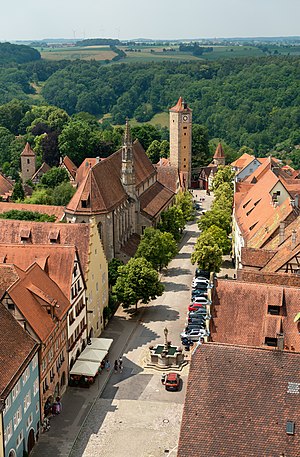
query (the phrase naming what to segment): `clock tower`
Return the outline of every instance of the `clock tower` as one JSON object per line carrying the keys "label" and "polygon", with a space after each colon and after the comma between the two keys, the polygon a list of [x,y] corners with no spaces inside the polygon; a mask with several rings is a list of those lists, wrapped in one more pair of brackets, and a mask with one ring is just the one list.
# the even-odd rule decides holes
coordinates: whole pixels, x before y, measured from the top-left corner
{"label": "clock tower", "polygon": [[170,109],[170,165],[177,168],[179,172],[182,187],[186,188],[186,189],[191,187],[191,166],[192,144],[192,111],[188,106],[186,102],[180,97],[176,105]]}

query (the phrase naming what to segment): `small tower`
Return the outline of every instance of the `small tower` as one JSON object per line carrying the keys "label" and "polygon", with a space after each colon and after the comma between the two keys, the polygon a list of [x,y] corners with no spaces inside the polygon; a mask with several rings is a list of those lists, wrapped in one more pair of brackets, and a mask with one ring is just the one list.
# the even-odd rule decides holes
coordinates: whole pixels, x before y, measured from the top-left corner
{"label": "small tower", "polygon": [[170,165],[176,167],[186,183],[186,187],[191,187],[191,168],[192,146],[192,111],[188,106],[186,102],[180,97],[176,105],[169,110],[170,114]]}
{"label": "small tower", "polygon": [[27,180],[31,179],[34,174],[36,170],[36,156],[34,152],[31,148],[28,142],[27,142],[23,151],[21,154],[21,175],[22,181],[24,184]]}
{"label": "small tower", "polygon": [[225,165],[225,156],[221,142],[220,142],[217,147],[215,153],[213,157],[213,165],[217,166],[224,165]]}
{"label": "small tower", "polygon": [[122,152],[122,166],[121,177],[122,183],[125,189],[129,196],[133,198],[135,197],[135,177],[133,159],[133,147],[128,119],[126,119],[126,123],[124,135],[123,139]]}

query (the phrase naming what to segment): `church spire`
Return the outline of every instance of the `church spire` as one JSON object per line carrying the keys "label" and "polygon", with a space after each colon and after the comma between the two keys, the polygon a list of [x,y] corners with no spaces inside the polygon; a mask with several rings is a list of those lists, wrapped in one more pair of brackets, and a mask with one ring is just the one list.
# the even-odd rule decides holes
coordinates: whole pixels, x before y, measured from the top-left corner
{"label": "church spire", "polygon": [[133,188],[135,184],[135,177],[133,161],[133,147],[131,135],[129,121],[127,117],[126,120],[125,131],[123,136],[122,157],[122,184],[126,189],[128,193],[132,193],[134,189]]}

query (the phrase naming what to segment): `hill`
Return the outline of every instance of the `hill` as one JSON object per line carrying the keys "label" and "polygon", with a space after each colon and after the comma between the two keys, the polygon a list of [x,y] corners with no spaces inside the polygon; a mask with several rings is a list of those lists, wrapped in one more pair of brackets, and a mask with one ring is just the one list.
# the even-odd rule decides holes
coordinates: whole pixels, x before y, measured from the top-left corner
{"label": "hill", "polygon": [[0,43],[0,65],[5,65],[13,63],[19,64],[37,60],[41,59],[41,55],[37,50],[25,45],[17,45],[8,42],[4,43]]}

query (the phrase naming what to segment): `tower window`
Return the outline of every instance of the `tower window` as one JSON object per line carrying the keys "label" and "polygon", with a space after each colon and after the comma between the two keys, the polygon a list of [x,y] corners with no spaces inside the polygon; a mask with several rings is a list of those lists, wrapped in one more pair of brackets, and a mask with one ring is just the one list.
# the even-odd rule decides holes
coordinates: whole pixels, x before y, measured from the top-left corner
{"label": "tower window", "polygon": [[186,136],[186,132],[184,132],[184,136]]}
{"label": "tower window", "polygon": [[184,165],[184,168],[186,168],[186,165]]}
{"label": "tower window", "polygon": [[185,161],[186,161],[186,158],[182,159]]}
{"label": "tower window", "polygon": [[30,159],[27,158],[27,164],[30,164]]}
{"label": "tower window", "polygon": [[186,130],[187,128],[187,126],[184,126],[183,129]]}

